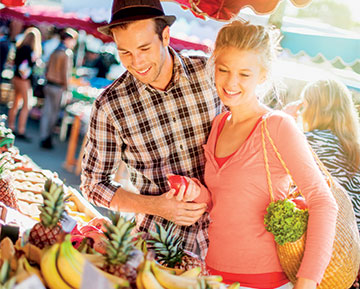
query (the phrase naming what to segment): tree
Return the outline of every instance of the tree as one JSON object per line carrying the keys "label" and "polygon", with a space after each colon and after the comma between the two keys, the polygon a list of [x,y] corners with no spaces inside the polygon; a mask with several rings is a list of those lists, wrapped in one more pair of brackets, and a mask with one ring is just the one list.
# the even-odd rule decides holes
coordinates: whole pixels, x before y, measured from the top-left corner
{"label": "tree", "polygon": [[317,0],[319,1],[314,0],[310,5],[305,8],[298,10],[297,16],[301,18],[319,18],[322,22],[327,23],[334,26],[345,29],[349,29],[353,27],[354,23],[353,23],[350,9],[343,3],[338,3],[332,0]]}

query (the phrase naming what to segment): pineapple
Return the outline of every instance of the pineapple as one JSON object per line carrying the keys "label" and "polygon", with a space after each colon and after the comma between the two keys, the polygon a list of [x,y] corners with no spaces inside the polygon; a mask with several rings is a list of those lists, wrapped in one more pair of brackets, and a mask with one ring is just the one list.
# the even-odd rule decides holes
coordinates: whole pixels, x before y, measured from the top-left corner
{"label": "pineapple", "polygon": [[4,203],[7,206],[16,209],[18,209],[17,199],[15,195],[14,188],[12,184],[12,177],[10,173],[8,173],[8,170],[7,165],[9,164],[9,160],[5,159],[8,155],[5,153],[3,153],[0,159],[0,164],[1,162],[0,169],[0,202]]}
{"label": "pineapple", "polygon": [[166,267],[177,269],[185,270],[189,270],[195,267],[201,267],[201,275],[208,275],[205,264],[201,260],[200,258],[193,253],[183,249],[182,241],[183,242],[182,237],[175,234],[176,226],[174,223],[169,223],[167,230],[160,224],[155,223],[156,232],[150,231],[151,239],[146,241],[149,245],[149,249],[153,249],[155,252],[155,260],[162,265]]}
{"label": "pineapple", "polygon": [[136,240],[132,234],[131,236],[131,231],[135,226],[135,222],[132,220],[127,220],[118,213],[110,216],[111,220],[111,224],[104,224],[106,230],[104,233],[107,238],[105,241],[106,244],[105,263],[103,270],[109,273],[128,280],[132,288],[136,288],[137,268],[143,260],[143,253],[135,247]]}
{"label": "pineapple", "polygon": [[34,225],[30,232],[29,238],[29,242],[34,245],[41,249],[45,247],[53,244],[57,242],[57,237],[62,231],[59,222],[65,210],[65,204],[66,198],[64,198],[64,188],[62,184],[61,185],[57,184],[54,180],[47,179],[44,186],[44,191],[42,192],[42,196],[44,200],[43,204],[40,209],[40,222]]}

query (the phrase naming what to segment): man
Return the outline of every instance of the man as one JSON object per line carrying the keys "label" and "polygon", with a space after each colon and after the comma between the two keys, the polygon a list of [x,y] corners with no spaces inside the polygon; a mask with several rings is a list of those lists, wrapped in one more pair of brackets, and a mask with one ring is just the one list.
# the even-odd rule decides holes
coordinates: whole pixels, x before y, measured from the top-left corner
{"label": "man", "polygon": [[52,133],[57,121],[60,110],[61,101],[63,93],[67,91],[69,78],[71,77],[73,62],[73,53],[72,51],[76,45],[78,33],[74,30],[70,28],[67,28],[60,32],[60,44],[51,55],[47,67],[46,75],[47,83],[44,88],[45,97],[41,120],[40,121],[40,139],[41,137],[40,147],[47,149],[53,149],[52,138]]}
{"label": "man", "polygon": [[[82,180],[81,189],[84,195],[96,205],[107,207],[116,211],[137,213],[137,229],[141,231],[154,230],[154,221],[166,225],[168,219],[181,226],[179,232],[184,238],[184,248],[193,252],[200,249],[202,258],[206,254],[208,216],[203,214],[206,209],[205,204],[187,203],[165,198],[165,193],[169,190],[166,175],[170,173],[203,179],[204,159],[202,147],[206,140],[213,119],[221,110],[221,105],[214,89],[207,77],[205,69],[206,59],[202,57],[182,57],[169,47],[170,38],[169,27],[175,20],[175,16],[165,16],[159,0],[141,0],[124,1],[114,0],[111,22],[98,30],[112,37],[117,45],[121,63],[128,70],[110,85],[94,103],[92,111],[82,167]],[[123,160],[130,174],[130,180],[141,194],[131,193],[113,182],[112,176],[120,165]]]}

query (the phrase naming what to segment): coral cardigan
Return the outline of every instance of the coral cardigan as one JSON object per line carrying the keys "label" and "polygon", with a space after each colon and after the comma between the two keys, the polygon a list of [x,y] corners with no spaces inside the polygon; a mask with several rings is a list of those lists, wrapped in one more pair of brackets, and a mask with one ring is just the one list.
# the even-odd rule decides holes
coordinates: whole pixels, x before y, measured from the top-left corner
{"label": "coral cardigan", "polygon": [[[207,143],[204,147],[206,159],[205,172],[205,182],[208,189],[201,185],[201,193],[195,202],[206,202],[209,208],[211,221],[209,228],[209,238],[210,242],[206,260],[207,265],[216,270],[238,274],[258,274],[282,271],[277,255],[273,235],[265,230],[264,223],[264,217],[270,198],[266,176],[261,139],[261,124],[257,126],[250,136],[226,162],[220,168],[214,156],[218,127],[224,113],[215,118]],[[335,232],[335,225],[337,213],[337,205],[326,182],[317,166],[309,149],[305,136],[297,127],[295,121],[285,113],[275,111],[267,115],[267,126],[273,140],[295,181],[307,201],[309,209],[309,218],[305,253],[297,276],[310,279],[319,283],[330,260]],[[275,200],[286,198],[290,180],[267,140],[266,145],[270,166],[271,176]]]}

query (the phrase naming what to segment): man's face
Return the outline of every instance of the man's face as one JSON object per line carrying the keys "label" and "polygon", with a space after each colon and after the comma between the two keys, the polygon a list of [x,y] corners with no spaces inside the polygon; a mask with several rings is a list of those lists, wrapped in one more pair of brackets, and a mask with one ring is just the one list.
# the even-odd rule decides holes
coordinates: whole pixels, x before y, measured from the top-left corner
{"label": "man's face", "polygon": [[135,77],[142,82],[157,87],[157,84],[162,82],[165,77],[166,80],[166,72],[163,68],[166,59],[167,47],[169,43],[169,29],[167,26],[163,32],[163,41],[161,41],[155,31],[155,22],[151,19],[150,19],[133,22],[125,29],[121,29],[120,27],[114,27],[112,30],[114,40],[117,45],[120,59],[124,67]]}
{"label": "man's face", "polygon": [[74,38],[69,37],[65,39],[64,43],[67,48],[73,50],[76,45],[77,42],[78,41]]}

